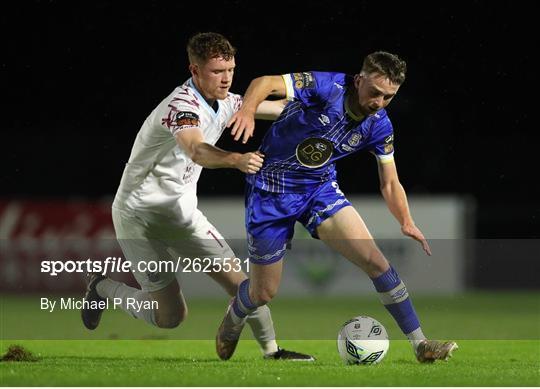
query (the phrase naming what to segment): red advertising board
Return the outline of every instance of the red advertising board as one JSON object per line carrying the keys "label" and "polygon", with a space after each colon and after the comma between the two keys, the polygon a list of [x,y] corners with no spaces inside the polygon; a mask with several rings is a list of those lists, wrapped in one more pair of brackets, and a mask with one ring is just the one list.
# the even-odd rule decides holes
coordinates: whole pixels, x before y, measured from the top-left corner
{"label": "red advertising board", "polygon": [[[0,201],[0,291],[5,292],[27,293],[48,291],[53,292],[79,292],[84,289],[83,272],[62,272],[55,276],[42,271],[42,261],[71,261],[102,260],[110,256],[122,257],[121,252],[115,238],[109,202],[78,201]],[[134,280],[129,273],[114,274],[114,278],[130,283]]]}

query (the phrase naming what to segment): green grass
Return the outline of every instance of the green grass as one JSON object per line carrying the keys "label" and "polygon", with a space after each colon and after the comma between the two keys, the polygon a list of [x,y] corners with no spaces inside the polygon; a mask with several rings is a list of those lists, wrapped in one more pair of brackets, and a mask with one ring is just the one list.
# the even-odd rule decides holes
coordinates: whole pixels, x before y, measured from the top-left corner
{"label": "green grass", "polygon": [[[359,299],[324,299],[297,300],[275,299],[272,308],[279,344],[283,347],[313,354],[318,360],[314,363],[290,363],[278,361],[264,361],[249,331],[245,331],[235,356],[228,362],[219,361],[215,355],[213,338],[227,301],[195,300],[190,302],[190,316],[179,328],[172,330],[156,329],[119,311],[106,311],[100,326],[95,332],[83,330],[77,311],[40,312],[38,297],[0,297],[0,352],[4,353],[10,344],[21,344],[40,359],[36,362],[0,362],[0,385],[5,386],[540,386],[540,293],[493,293],[471,294],[449,297],[416,297],[414,301],[425,331],[432,338],[457,340],[460,348],[448,363],[440,362],[428,366],[416,363],[410,347],[389,315],[372,296]],[[376,366],[344,366],[337,353],[335,339],[340,326],[346,319],[360,314],[372,315],[385,325],[392,339],[389,353],[381,364]]]}
{"label": "green grass", "polygon": [[[151,327],[144,322],[130,317],[120,309],[105,311],[100,327],[94,331],[88,331],[82,326],[78,311],[56,310],[51,313],[40,310],[39,301],[40,296],[21,297],[0,295],[0,339],[7,339],[153,339],[212,340],[224,313],[228,300],[225,296],[220,300],[188,299],[189,313],[188,319],[177,329],[167,330]],[[414,296],[414,303],[425,333],[432,338],[483,340],[540,339],[540,292],[523,293],[472,293],[447,297]],[[278,338],[296,340],[305,339],[334,340],[340,325],[348,319],[361,314],[375,317],[386,327],[391,339],[402,339],[403,335],[390,316],[379,302],[375,294],[359,298],[341,298],[283,299],[278,297],[270,304]],[[244,335],[250,335],[248,330]]]}
{"label": "green grass", "polygon": [[540,386],[539,363],[540,342],[536,341],[462,341],[454,358],[447,363],[436,363],[432,365],[421,365],[414,361],[410,347],[406,341],[392,341],[388,355],[379,366],[344,366],[339,359],[333,341],[284,341],[284,346],[314,354],[318,360],[313,363],[295,363],[279,361],[263,361],[253,341],[244,341],[239,347],[235,356],[230,361],[222,362],[216,359],[211,341],[144,340],[140,341],[71,341],[26,341],[18,342],[34,352],[42,359],[37,362],[5,362],[0,364],[1,385],[15,386],[268,386]]}

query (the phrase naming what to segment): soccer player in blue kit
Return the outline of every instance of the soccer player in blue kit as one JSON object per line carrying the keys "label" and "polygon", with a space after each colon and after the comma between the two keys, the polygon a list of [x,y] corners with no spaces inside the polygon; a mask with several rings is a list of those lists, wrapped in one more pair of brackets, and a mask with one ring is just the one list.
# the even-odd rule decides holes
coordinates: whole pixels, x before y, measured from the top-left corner
{"label": "soccer player in blue kit", "polygon": [[423,363],[449,359],[457,343],[426,340],[404,283],[377,246],[362,219],[341,191],[336,180],[335,161],[361,150],[372,152],[377,158],[381,191],[390,211],[400,224],[402,233],[418,241],[427,254],[431,255],[430,248],[422,232],[415,224],[409,210],[406,194],[399,180],[393,156],[393,128],[385,108],[393,99],[405,79],[406,63],[396,55],[380,51],[369,54],[364,60],[361,72],[353,77],[342,73],[322,72],[307,72],[261,77],[252,81],[245,95],[242,107],[230,120],[234,139],[246,141],[253,135],[255,107],[269,95],[286,96],[290,101],[266,134],[259,150],[265,157],[263,166],[257,174],[247,176],[246,203],[246,225],[251,266],[250,278],[241,283],[237,295],[231,303],[216,336],[216,349],[221,359],[229,359],[233,354],[247,316],[257,307],[268,303],[276,294],[281,280],[282,264],[287,244],[292,238],[296,221],[302,223],[312,236],[322,241],[360,268],[370,277],[381,300],[411,343],[417,360]]}

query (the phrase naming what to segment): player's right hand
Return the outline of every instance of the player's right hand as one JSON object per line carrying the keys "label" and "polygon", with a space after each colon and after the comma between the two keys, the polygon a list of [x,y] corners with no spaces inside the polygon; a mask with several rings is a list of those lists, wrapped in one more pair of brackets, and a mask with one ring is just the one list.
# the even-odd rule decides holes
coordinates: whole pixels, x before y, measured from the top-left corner
{"label": "player's right hand", "polygon": [[260,170],[263,165],[264,159],[264,155],[258,151],[252,152],[242,154],[237,163],[237,168],[241,171],[248,174],[255,174]]}
{"label": "player's right hand", "polygon": [[422,232],[416,225],[412,224],[406,224],[401,227],[402,232],[403,234],[412,238],[417,241],[421,244],[423,249],[426,253],[427,255],[431,256],[432,254],[430,247],[427,241]]}
{"label": "player's right hand", "polygon": [[254,114],[243,110],[239,110],[239,111],[235,113],[229,121],[227,127],[234,126],[231,130],[231,134],[236,142],[242,137],[242,143],[246,143],[253,134],[255,127],[255,123]]}

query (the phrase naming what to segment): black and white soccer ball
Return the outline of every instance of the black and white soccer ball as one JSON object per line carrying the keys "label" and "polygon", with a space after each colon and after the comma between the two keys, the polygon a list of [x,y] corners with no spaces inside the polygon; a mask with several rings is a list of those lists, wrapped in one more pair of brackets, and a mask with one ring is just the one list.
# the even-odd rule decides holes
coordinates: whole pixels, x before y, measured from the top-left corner
{"label": "black and white soccer ball", "polygon": [[389,348],[389,341],[386,329],[379,321],[367,316],[358,316],[344,323],[338,334],[337,343],[338,351],[343,361],[347,364],[376,364],[381,362],[385,356]]}

